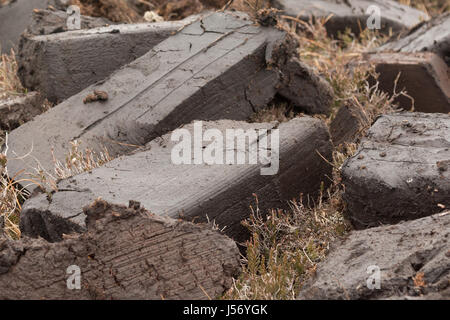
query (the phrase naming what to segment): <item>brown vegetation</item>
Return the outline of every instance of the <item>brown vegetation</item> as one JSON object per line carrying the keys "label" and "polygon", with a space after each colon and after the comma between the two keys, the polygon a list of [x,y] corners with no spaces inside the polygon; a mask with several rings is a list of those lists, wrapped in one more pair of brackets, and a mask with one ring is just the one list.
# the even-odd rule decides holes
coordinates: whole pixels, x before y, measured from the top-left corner
{"label": "brown vegetation", "polygon": [[132,6],[125,0],[71,0],[71,4],[79,6],[81,10],[81,14],[96,17],[104,17],[114,22],[138,22],[142,21],[142,16],[139,15],[136,9]]}
{"label": "brown vegetation", "polygon": [[14,50],[11,50],[10,54],[2,54],[0,57],[0,100],[8,97],[25,93],[27,91],[23,87],[17,74],[18,68],[16,57]]}

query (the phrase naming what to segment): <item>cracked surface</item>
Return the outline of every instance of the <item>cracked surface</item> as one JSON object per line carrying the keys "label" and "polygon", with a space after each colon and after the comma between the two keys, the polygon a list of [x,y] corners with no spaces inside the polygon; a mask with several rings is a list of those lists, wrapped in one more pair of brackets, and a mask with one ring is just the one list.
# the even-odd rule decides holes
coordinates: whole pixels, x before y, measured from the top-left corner
{"label": "cracked surface", "polygon": [[[9,140],[11,159],[8,164],[9,174],[14,175],[23,169],[28,171],[39,166],[52,173],[53,168],[52,148],[56,159],[64,160],[70,146],[69,141],[80,139],[83,147],[99,152],[106,146],[112,157],[127,153],[159,136],[193,120],[216,120],[220,119],[245,120],[272,100],[278,90],[283,87],[283,82],[279,87],[281,66],[277,64],[269,70],[268,62],[279,62],[272,54],[284,50],[283,43],[289,39],[285,33],[275,28],[257,27],[244,14],[214,13],[186,27],[179,33],[162,42],[145,55],[115,72],[108,78],[88,88],[10,133]],[[316,94],[317,99],[303,99],[301,107],[307,110],[328,112],[331,99],[326,98],[320,99],[325,83],[311,72],[293,73],[303,75],[303,81],[293,82],[308,86],[308,92]],[[109,97],[108,101],[83,104],[83,98],[95,90],[105,91]],[[31,151],[30,155],[20,160],[14,159],[16,155],[21,156]],[[211,32],[204,32],[201,25]]]}
{"label": "cracked surface", "polygon": [[344,198],[348,205],[348,213],[349,217],[356,228],[363,228],[375,226],[382,224],[390,224],[405,220],[415,219],[442,211],[443,204],[447,209],[450,205],[450,171],[445,169],[439,169],[438,164],[450,160],[450,116],[443,114],[432,114],[403,112],[398,114],[381,116],[374,124],[361,144],[356,154],[345,162],[342,169],[343,182],[345,186]]}
{"label": "cracked surface", "polygon": [[[200,299],[217,298],[232,285],[232,277],[239,273],[239,251],[233,241],[215,231],[208,225],[195,225],[191,223],[156,216],[143,209],[133,209],[109,204],[103,201],[98,201],[84,209],[88,224],[88,231],[80,235],[74,235],[56,244],[49,243],[42,239],[25,238],[19,241],[8,240],[0,236],[0,299],[170,299]],[[68,276],[65,271],[71,264],[81,268],[81,290],[68,290],[66,282]]]}
{"label": "cracked surface", "polygon": [[[327,258],[318,268],[315,278],[308,283],[300,294],[299,299],[446,299],[450,299],[450,214],[443,215],[439,214],[391,226],[385,226],[359,231],[353,231],[343,243],[336,244]],[[367,271],[368,266],[378,266],[380,270],[380,289],[371,290],[367,286],[367,280],[370,275]],[[413,281],[419,277],[423,277],[425,285],[421,286]]]}
{"label": "cracked surface", "polygon": [[[331,167],[317,155],[317,151],[328,160],[331,156],[331,145],[327,128],[320,120],[305,116],[282,124],[274,123],[253,124],[226,120],[203,123],[203,130],[210,128],[219,130],[225,138],[226,129],[270,129],[278,127],[280,131],[280,169],[276,175],[262,176],[260,171],[262,164],[227,165],[188,164],[176,165],[172,163],[171,152],[176,142],[171,142],[171,133],[156,139],[147,145],[144,150],[114,160],[101,167],[62,181],[58,185],[59,190],[48,199],[46,194],[37,195],[26,201],[21,216],[21,229],[24,234],[35,237],[40,236],[52,241],[60,241],[63,233],[78,232],[85,228],[83,215],[77,215],[80,209],[98,197],[121,205],[131,199],[139,201],[155,214],[176,218],[180,216],[187,220],[205,221],[207,216],[222,228],[226,226],[225,233],[239,241],[247,237],[247,232],[239,223],[250,215],[249,205],[254,202],[253,193],[258,195],[261,212],[274,207],[285,207],[292,198],[298,198],[301,193],[315,197],[322,181],[328,186]],[[193,124],[183,127],[193,134]],[[245,149],[245,157],[249,156],[249,147]],[[224,152],[228,149],[224,142]],[[211,144],[204,141],[203,146]],[[257,141],[252,141],[252,145],[256,145]]]}

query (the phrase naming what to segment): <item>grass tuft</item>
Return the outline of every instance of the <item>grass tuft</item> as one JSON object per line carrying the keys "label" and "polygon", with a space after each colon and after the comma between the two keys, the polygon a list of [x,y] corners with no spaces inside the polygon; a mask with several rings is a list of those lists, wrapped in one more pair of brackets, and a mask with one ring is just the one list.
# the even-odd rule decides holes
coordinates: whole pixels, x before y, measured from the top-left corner
{"label": "grass tuft", "polygon": [[450,10],[450,1],[446,0],[396,0],[399,2],[405,5],[407,5],[416,8],[425,12],[429,15],[431,16],[435,16],[441,14]]}
{"label": "grass tuft", "polygon": [[58,179],[65,179],[83,172],[90,171],[95,168],[99,167],[112,160],[112,158],[109,153],[106,147],[99,153],[97,153],[88,148],[83,151],[80,147],[83,142],[76,140],[71,142],[71,149],[67,155],[64,163],[54,159],[55,171],[56,175]]}
{"label": "grass tuft", "polygon": [[27,92],[25,88],[23,87],[19,78],[17,74],[18,69],[18,65],[16,59],[16,54],[12,48],[10,54],[2,54],[0,57],[0,100],[7,98],[11,96],[15,96],[23,94]]}
{"label": "grass tuft", "polygon": [[295,108],[287,101],[283,100],[274,99],[268,106],[256,112],[249,120],[251,122],[256,122],[254,123],[263,122],[271,122],[273,121],[284,122],[288,121],[297,115]]}
{"label": "grass tuft", "polygon": [[351,228],[345,219],[343,214],[345,207],[341,197],[342,193],[338,169],[344,160],[356,151],[356,145],[346,147],[347,155],[335,150],[333,158],[334,177],[334,183],[327,191],[321,190],[319,198],[315,201],[309,198],[291,202],[289,210],[272,209],[266,214],[259,211],[257,198],[255,195],[255,208],[251,208],[250,218],[243,223],[248,228],[252,235],[251,239],[246,243],[246,256],[242,261],[243,271],[240,277],[234,281],[233,287],[225,294],[224,299],[254,300],[287,300],[296,299],[297,295],[305,281],[314,274],[318,263],[324,259],[329,251],[330,243],[336,239],[344,237]]}
{"label": "grass tuft", "polygon": [[0,231],[0,235],[3,234],[12,239],[16,239],[20,238],[19,220],[22,202],[27,196],[26,191],[21,187],[19,183],[8,177],[7,164],[8,160],[6,155],[7,151],[7,147],[4,152],[0,154]]}
{"label": "grass tuft", "polygon": [[112,160],[112,158],[105,147],[102,152],[97,153],[88,148],[84,150],[80,149],[81,141],[75,141],[71,142],[71,147],[64,162],[54,159],[54,173],[47,172],[40,167],[34,168],[32,172],[25,172],[25,169],[22,173],[26,173],[31,177],[26,179],[16,179],[16,177],[9,177],[7,169],[8,158],[7,135],[5,143],[6,147],[4,152],[0,154],[0,216],[4,221],[4,233],[12,239],[16,239],[20,238],[20,231],[19,227],[20,215],[22,204],[29,196],[26,188],[33,185],[37,186],[44,192],[50,195],[52,191],[57,191],[57,181],[61,179],[65,179],[80,173],[92,170]]}

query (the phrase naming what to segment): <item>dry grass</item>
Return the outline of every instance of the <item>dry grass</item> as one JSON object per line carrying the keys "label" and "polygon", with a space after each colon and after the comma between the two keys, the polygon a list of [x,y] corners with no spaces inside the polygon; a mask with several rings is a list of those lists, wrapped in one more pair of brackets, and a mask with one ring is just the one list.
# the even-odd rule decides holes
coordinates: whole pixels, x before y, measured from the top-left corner
{"label": "dry grass", "polygon": [[26,89],[22,85],[20,80],[17,74],[18,68],[16,57],[14,50],[11,50],[10,54],[2,54],[0,57],[0,99],[3,99],[12,96],[21,94],[26,93]]}
{"label": "dry grass", "polygon": [[406,5],[414,7],[425,12],[431,16],[435,16],[450,10],[450,1],[448,0],[396,0],[399,2]]}
{"label": "dry grass", "polygon": [[[4,158],[4,155],[0,154],[0,224],[0,234],[4,231],[5,234],[12,239],[17,239],[20,237],[19,222],[19,215],[21,208],[20,202],[22,198],[21,193],[7,176],[5,171],[6,169],[2,162],[6,162],[6,158]],[[1,230],[2,226],[4,230]]]}
{"label": "dry grass", "polygon": [[299,50],[299,55],[301,60],[315,68],[320,74],[326,78],[331,85],[334,91],[334,100],[331,118],[333,117],[337,110],[351,100],[364,98],[368,93],[365,86],[371,76],[376,77],[373,66],[363,63],[363,54],[387,41],[388,36],[383,36],[378,33],[366,29],[357,37],[348,30],[340,35],[337,40],[329,38],[324,25],[328,19],[323,19],[308,23],[288,17],[288,22],[282,24],[283,28],[295,36],[300,44]]}
{"label": "dry grass", "polygon": [[225,294],[224,299],[257,300],[284,300],[295,299],[301,287],[307,279],[313,275],[319,262],[324,259],[328,252],[330,243],[336,239],[344,236],[351,228],[344,218],[344,206],[341,196],[342,191],[338,169],[346,158],[356,151],[356,145],[346,145],[346,154],[336,151],[333,156],[334,178],[333,185],[327,190],[321,190],[319,198],[315,200],[309,198],[291,202],[289,210],[272,210],[267,214],[259,212],[257,198],[255,208],[251,208],[251,216],[244,224],[250,231],[252,235],[251,239],[246,243],[247,253],[243,261],[243,271],[239,279],[235,280],[233,287]]}
{"label": "dry grass", "polygon": [[83,15],[91,16],[96,17],[104,17],[114,22],[126,22],[124,23],[142,22],[143,18],[138,12],[136,8],[129,4],[129,2],[125,0],[71,0],[71,4],[79,6]]}
{"label": "dry grass", "polygon": [[[264,300],[285,300],[295,299],[304,281],[314,273],[316,266],[327,254],[330,241],[345,234],[348,229],[340,211],[336,210],[328,201],[318,203],[314,209],[305,206],[300,202],[292,202],[290,211],[273,210],[265,217],[261,215],[257,209],[252,214],[246,225],[253,234],[252,238],[247,244],[247,255],[243,262],[243,272],[240,278],[235,281],[231,290],[225,295],[225,299]],[[331,199],[339,199],[338,196],[330,194]]]}
{"label": "dry grass", "polygon": [[58,179],[65,179],[80,173],[93,170],[95,168],[99,167],[112,160],[112,158],[109,153],[106,147],[99,153],[97,153],[88,148],[83,151],[80,147],[82,143],[77,140],[71,142],[71,149],[66,158],[64,163],[55,159],[54,158],[55,172]]}
{"label": "dry grass", "polygon": [[267,0],[234,0],[230,7],[231,8],[236,10],[245,12],[249,13],[255,17],[257,16],[257,12],[262,9],[271,7],[271,1]]}
{"label": "dry grass", "polygon": [[[13,239],[17,239],[20,237],[19,222],[19,214],[21,210],[21,204],[26,196],[22,188],[7,176],[7,158],[4,153],[0,153],[0,219],[1,217],[0,229],[3,225],[5,235]],[[26,93],[17,75],[17,62],[15,58],[15,54],[12,49],[10,54],[2,54],[0,57],[0,100]],[[0,147],[5,143],[6,132],[0,129]]]}
{"label": "dry grass", "polygon": [[20,238],[20,231],[19,226],[21,206],[24,201],[29,195],[26,188],[32,185],[39,186],[43,192],[49,193],[57,190],[57,181],[61,179],[65,179],[80,173],[94,169],[112,160],[112,158],[105,147],[102,152],[97,153],[89,149],[82,150],[80,141],[71,142],[72,147],[68,152],[64,162],[54,159],[54,173],[47,172],[38,166],[30,172],[23,171],[19,174],[25,173],[31,178],[23,179],[16,179],[16,177],[9,177],[7,169],[8,156],[7,139],[5,153],[0,153],[0,218],[2,217],[5,223],[4,228],[5,234],[12,239],[16,239]]}
{"label": "dry grass", "polygon": [[[398,92],[391,96],[379,90],[377,80],[378,76],[373,65],[366,64],[363,55],[372,49],[378,47],[389,38],[373,31],[365,30],[357,37],[348,30],[335,39],[328,37],[325,27],[326,19],[318,20],[307,23],[291,17],[285,17],[286,21],[280,22],[279,27],[285,30],[298,40],[299,44],[298,52],[300,59],[314,68],[330,83],[334,92],[334,99],[330,116],[321,118],[329,124],[335,116],[338,110],[345,105],[353,105],[361,110],[369,120],[366,125],[367,129],[378,115],[394,111],[393,101],[400,95],[406,95],[406,92]],[[256,122],[271,121],[275,120],[283,122],[288,120],[297,115],[297,110],[285,102],[274,102],[267,108],[260,111],[252,117],[251,121]]]}
{"label": "dry grass", "polygon": [[293,118],[296,114],[294,109],[290,103],[285,101],[272,101],[267,107],[262,109],[254,114],[249,120],[251,122],[256,122],[254,123],[263,122],[271,122],[273,121],[284,122],[288,121]]}
{"label": "dry grass", "polygon": [[[0,225],[0,235],[2,232],[8,237],[12,239],[16,239],[20,238],[19,220],[21,208],[21,204],[28,195],[21,185],[19,184],[26,181],[14,181],[15,177],[9,178],[7,167],[7,162],[8,160],[6,155],[8,151],[6,147],[5,153],[0,153],[0,220],[4,225]],[[1,230],[2,226],[4,230]]]}
{"label": "dry grass", "polygon": [[[98,17],[104,17],[115,22],[141,22],[146,11],[154,11],[164,18],[164,20],[179,20],[194,14],[197,14],[205,10],[213,10],[222,8],[226,4],[228,0],[154,0],[150,1],[138,0],[131,1],[125,0],[71,0],[71,3],[80,7],[83,15]],[[254,0],[249,1],[254,3]]]}
{"label": "dry grass", "polygon": [[25,172],[28,176],[32,177],[32,183],[38,185],[43,191],[48,193],[53,191],[57,191],[57,182],[62,179],[66,179],[73,176],[84,172],[88,172],[105,164],[113,159],[106,148],[104,147],[102,151],[98,153],[89,148],[82,149],[81,146],[82,142],[78,140],[70,141],[71,147],[64,160],[57,159],[53,156],[54,172],[49,172],[43,169],[39,164],[30,172],[29,171]]}

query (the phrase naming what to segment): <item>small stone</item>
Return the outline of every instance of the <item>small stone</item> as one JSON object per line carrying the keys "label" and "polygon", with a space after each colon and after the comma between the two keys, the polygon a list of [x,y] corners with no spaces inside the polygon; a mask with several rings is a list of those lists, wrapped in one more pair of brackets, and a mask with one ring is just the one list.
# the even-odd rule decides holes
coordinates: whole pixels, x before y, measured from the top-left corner
{"label": "small stone", "polygon": [[164,18],[159,15],[154,11],[146,11],[144,15],[144,20],[148,22],[160,22],[164,21]]}

